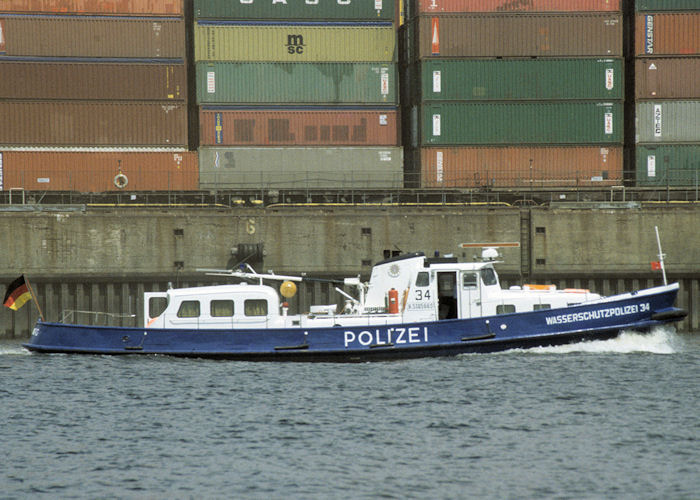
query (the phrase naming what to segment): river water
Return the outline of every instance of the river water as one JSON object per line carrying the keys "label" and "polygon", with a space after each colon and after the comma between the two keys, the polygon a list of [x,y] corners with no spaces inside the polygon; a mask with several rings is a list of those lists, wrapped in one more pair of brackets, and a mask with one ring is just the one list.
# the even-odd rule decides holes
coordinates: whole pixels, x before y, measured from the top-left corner
{"label": "river water", "polygon": [[133,356],[121,357],[29,354],[17,343],[0,343],[0,423],[1,427],[0,498],[376,498],[661,499],[699,498],[700,485],[700,334],[679,335],[669,328],[647,334],[629,333],[610,341],[447,358],[361,364],[276,364]]}

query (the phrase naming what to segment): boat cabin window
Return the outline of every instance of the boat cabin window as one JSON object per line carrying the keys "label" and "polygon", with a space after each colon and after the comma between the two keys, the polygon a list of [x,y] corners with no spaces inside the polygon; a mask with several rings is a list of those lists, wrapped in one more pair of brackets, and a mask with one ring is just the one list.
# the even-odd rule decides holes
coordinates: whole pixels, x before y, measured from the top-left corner
{"label": "boat cabin window", "polygon": [[213,317],[232,317],[234,314],[234,302],[231,300],[212,300],[210,304],[210,315]]}
{"label": "boat cabin window", "polygon": [[472,272],[463,272],[462,278],[463,280],[463,289],[475,289],[478,287],[477,274]]}
{"label": "boat cabin window", "polygon": [[193,300],[185,301],[181,303],[177,313],[177,317],[182,318],[194,318],[200,316],[200,305],[199,301]]}
{"label": "boat cabin window", "polygon": [[439,272],[438,275],[438,289],[441,293],[441,295],[445,295],[454,296],[455,284],[456,279],[454,272]]}
{"label": "boat cabin window", "polygon": [[495,271],[491,268],[488,267],[481,270],[481,274],[484,285],[488,286],[497,284],[497,279]]}
{"label": "boat cabin window", "polygon": [[244,306],[244,310],[245,316],[267,316],[268,310],[268,305],[267,300],[263,299],[249,299],[245,301]]}
{"label": "boat cabin window", "polygon": [[417,273],[416,281],[415,285],[418,287],[422,287],[429,286],[430,283],[429,274],[428,272],[421,272]]}
{"label": "boat cabin window", "polygon": [[150,297],[149,300],[149,318],[155,318],[159,316],[164,312],[167,307],[167,297]]}
{"label": "boat cabin window", "polygon": [[533,310],[540,310],[547,309],[551,309],[551,304],[534,304],[533,306]]}
{"label": "boat cabin window", "polygon": [[511,304],[501,304],[496,306],[496,314],[506,314],[515,313],[516,311],[515,305]]}

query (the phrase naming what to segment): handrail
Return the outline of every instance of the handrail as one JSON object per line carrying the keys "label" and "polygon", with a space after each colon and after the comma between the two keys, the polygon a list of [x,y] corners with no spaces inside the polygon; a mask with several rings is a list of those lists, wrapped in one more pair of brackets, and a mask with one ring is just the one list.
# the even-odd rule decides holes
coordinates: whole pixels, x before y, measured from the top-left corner
{"label": "handrail", "polygon": [[72,319],[74,314],[83,314],[94,315],[96,321],[99,319],[100,315],[111,318],[135,318],[137,314],[117,313],[113,313],[97,311],[90,311],[78,310],[66,309],[62,311],[62,315],[61,322],[66,322],[67,317]]}

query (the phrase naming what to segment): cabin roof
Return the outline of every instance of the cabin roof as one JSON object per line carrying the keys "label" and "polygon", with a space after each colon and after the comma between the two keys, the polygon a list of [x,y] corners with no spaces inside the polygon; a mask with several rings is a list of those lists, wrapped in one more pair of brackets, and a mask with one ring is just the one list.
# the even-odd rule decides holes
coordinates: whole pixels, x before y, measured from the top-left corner
{"label": "cabin roof", "polygon": [[424,252],[414,252],[410,253],[404,254],[387,259],[376,263],[374,266],[378,266],[389,263],[397,262],[399,261],[413,259],[419,257],[425,257]]}
{"label": "cabin roof", "polygon": [[242,283],[234,284],[216,285],[200,287],[194,287],[171,289],[167,291],[171,297],[196,296],[205,297],[209,295],[248,295],[252,293],[275,294],[276,296],[276,291],[272,287],[265,285],[248,284],[244,282]]}
{"label": "cabin roof", "polygon": [[476,261],[474,262],[445,262],[433,263],[430,265],[430,269],[441,270],[439,269],[450,270],[478,270],[489,267],[492,268],[494,263],[489,261],[485,262]]}
{"label": "cabin roof", "polygon": [[459,262],[456,257],[450,256],[427,257],[424,252],[414,252],[387,259],[375,264],[374,267],[377,267],[392,263],[398,263],[401,261],[406,261],[416,259],[422,260],[425,269],[449,269],[472,270],[478,270],[487,267],[493,267],[494,261],[488,261]]}

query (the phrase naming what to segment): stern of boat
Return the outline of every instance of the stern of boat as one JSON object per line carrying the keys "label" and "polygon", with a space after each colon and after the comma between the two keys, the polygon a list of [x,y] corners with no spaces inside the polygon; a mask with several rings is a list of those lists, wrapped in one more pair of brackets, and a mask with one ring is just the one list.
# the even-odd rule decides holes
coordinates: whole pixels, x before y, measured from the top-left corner
{"label": "stern of boat", "polygon": [[23,347],[31,351],[40,352],[67,353],[108,353],[124,351],[129,349],[125,339],[130,339],[133,330],[140,334],[143,330],[122,328],[118,332],[116,328],[71,324],[43,322],[39,320],[35,325],[29,341],[23,344]]}

